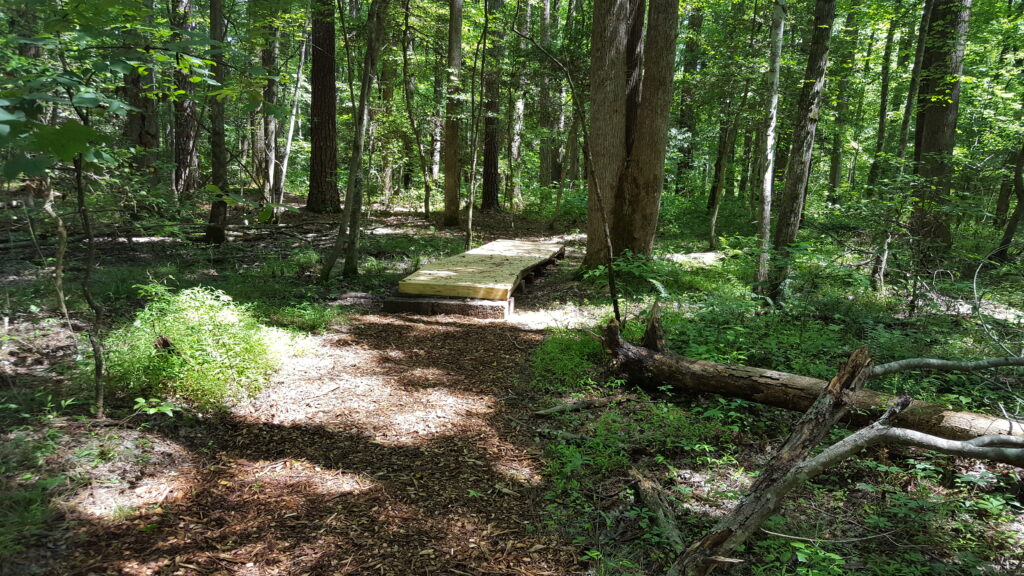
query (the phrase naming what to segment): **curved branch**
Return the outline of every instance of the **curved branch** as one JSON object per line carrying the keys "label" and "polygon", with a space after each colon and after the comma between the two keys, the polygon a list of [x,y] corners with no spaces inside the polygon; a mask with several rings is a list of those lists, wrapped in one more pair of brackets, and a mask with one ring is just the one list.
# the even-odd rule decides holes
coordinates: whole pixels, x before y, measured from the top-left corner
{"label": "curved branch", "polygon": [[962,362],[927,358],[912,358],[879,365],[872,368],[871,373],[872,377],[880,376],[899,372],[919,369],[949,371],[971,371],[1010,366],[1024,366],[1024,357],[1002,357],[1000,358],[992,358],[975,361],[966,361]]}

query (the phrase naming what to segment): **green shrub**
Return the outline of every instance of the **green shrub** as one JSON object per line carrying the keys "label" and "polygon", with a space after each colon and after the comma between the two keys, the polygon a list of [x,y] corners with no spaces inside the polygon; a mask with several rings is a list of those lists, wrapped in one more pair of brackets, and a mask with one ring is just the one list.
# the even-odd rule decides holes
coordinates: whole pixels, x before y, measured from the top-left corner
{"label": "green shrub", "polygon": [[222,291],[200,286],[173,293],[163,285],[143,286],[143,295],[151,301],[137,316],[133,323],[111,333],[107,339],[109,384],[120,394],[170,397],[202,409],[222,408],[231,401],[257,393],[278,362],[270,346],[275,333],[254,320],[247,307],[236,303]]}
{"label": "green shrub", "polygon": [[595,364],[601,361],[603,352],[599,343],[580,332],[558,330],[551,333],[535,351],[532,360],[535,385],[548,390],[576,390],[594,384],[593,377],[597,370]]}

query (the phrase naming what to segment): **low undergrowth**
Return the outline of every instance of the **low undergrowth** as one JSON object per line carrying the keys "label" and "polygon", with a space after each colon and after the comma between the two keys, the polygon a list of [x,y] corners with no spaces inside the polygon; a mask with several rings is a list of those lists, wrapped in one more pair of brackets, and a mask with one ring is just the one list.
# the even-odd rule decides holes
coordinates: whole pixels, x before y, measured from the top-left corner
{"label": "low undergrowth", "polygon": [[[785,435],[795,415],[748,402],[713,397],[663,398],[625,389],[626,384],[604,372],[600,345],[584,332],[556,331],[534,354],[535,387],[567,400],[615,396],[619,402],[560,415],[547,442],[549,517],[553,526],[572,532],[599,575],[660,575],[677,553],[638,495],[632,477],[636,471],[658,482],[669,501],[686,544],[702,536],[720,515],[727,513]],[[913,449],[871,449],[846,462],[793,492],[778,514],[763,526],[765,531],[741,552],[745,562],[735,573],[753,575],[838,575],[1013,574],[1024,568],[1019,550],[1024,543],[1024,496],[1017,471],[1009,467],[947,457]],[[745,287],[753,258],[740,250],[711,268],[629,257],[620,262],[627,307],[638,309],[653,296],[661,299],[668,346],[681,355],[718,362],[752,365],[828,379],[854,347],[866,344],[878,363],[911,357],[972,358],[1001,355],[989,333],[995,329],[1013,335],[1005,321],[988,319],[987,324],[939,308],[908,314],[905,300],[855,287],[842,280],[850,272],[802,268],[805,279],[816,274],[814,291],[793,293],[783,306],[769,309]],[[906,373],[868,384],[884,391],[907,390],[916,397],[963,409],[1001,414],[1000,408],[1020,412],[1012,370],[1004,379],[982,374]],[[637,342],[643,318],[627,326],[626,336]],[[603,269],[590,275],[603,283]],[[833,430],[833,441],[848,432]]]}

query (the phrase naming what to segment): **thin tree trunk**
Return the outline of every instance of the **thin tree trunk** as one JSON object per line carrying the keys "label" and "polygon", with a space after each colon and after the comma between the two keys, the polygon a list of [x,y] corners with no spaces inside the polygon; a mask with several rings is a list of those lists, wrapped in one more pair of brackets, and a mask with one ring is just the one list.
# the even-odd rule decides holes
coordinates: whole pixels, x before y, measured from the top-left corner
{"label": "thin tree trunk", "polygon": [[274,194],[275,202],[283,205],[284,199],[284,184],[286,180],[291,152],[300,105],[300,94],[304,76],[304,69],[306,58],[306,54],[310,44],[307,38],[304,38],[300,47],[300,55],[292,98],[292,105],[289,117],[288,129],[281,158],[279,177],[275,178]]}
{"label": "thin tree trunk", "polygon": [[926,41],[928,34],[934,0],[925,0],[919,27],[914,61],[905,102],[898,140],[896,158],[902,174],[904,167],[904,162],[909,139],[910,125],[920,86],[921,73]]}
{"label": "thin tree trunk", "polygon": [[311,147],[310,170],[310,189],[306,206],[309,211],[317,213],[336,213],[340,211],[340,202],[337,179],[337,138],[336,61],[335,0],[312,0],[311,69],[310,141]]}
{"label": "thin tree trunk", "polygon": [[694,145],[697,127],[697,117],[694,105],[697,76],[700,66],[701,36],[704,19],[704,11],[697,7],[692,10],[687,19],[689,28],[684,46],[682,65],[683,78],[680,93],[679,113],[677,126],[680,131],[681,140],[678,152],[679,158],[676,169],[675,184],[675,193],[681,193],[685,173],[692,169]]}
{"label": "thin tree trunk", "polygon": [[356,119],[349,165],[345,204],[345,212],[348,216],[348,222],[343,217],[339,225],[334,248],[325,260],[321,281],[326,282],[329,278],[334,265],[344,249],[345,253],[345,261],[342,272],[344,276],[354,276],[358,274],[358,247],[364,190],[365,177],[362,164],[368,128],[370,121],[370,101],[377,75],[377,69],[383,42],[384,28],[388,4],[388,0],[371,0],[367,24],[366,44]]}
{"label": "thin tree trunk", "polygon": [[[209,103],[211,122],[210,136],[212,184],[218,188],[217,196],[211,205],[208,223],[205,234],[205,242],[222,245],[226,239],[225,233],[228,207],[225,198],[228,188],[228,178],[227,174],[228,158],[226,144],[225,121],[225,101],[216,95]],[[214,78],[222,86],[226,84],[227,72],[223,54],[223,43],[226,37],[226,25],[223,0],[210,0],[209,11],[211,48],[216,51],[213,57]]]}
{"label": "thin tree trunk", "polygon": [[[514,207],[521,201],[522,195],[521,185],[522,177],[522,145],[524,128],[525,108],[526,79],[522,62],[518,60],[513,62],[513,79],[510,86],[509,113],[510,118],[509,127],[509,149],[508,154],[510,190],[509,206]],[[518,45],[517,58],[523,58],[527,50],[526,40],[521,38]],[[524,13],[525,22],[527,26],[531,20],[532,3],[526,2]]]}
{"label": "thin tree trunk", "polygon": [[463,0],[450,0],[448,40],[448,77],[444,140],[445,206],[443,226],[458,226],[460,219],[461,166],[460,157],[460,122],[459,115],[461,110],[460,97],[460,75],[462,55],[462,26]]}
{"label": "thin tree trunk", "polygon": [[756,276],[756,288],[759,294],[767,295],[767,283],[769,275],[769,258],[771,243],[771,214],[773,194],[774,170],[781,62],[783,36],[787,7],[785,0],[774,0],[772,14],[769,65],[767,73],[769,87],[764,136],[761,140],[761,147],[758,154],[760,160],[756,185],[760,198],[760,210],[758,220],[759,255]]}
{"label": "thin tree trunk", "polygon": [[[178,53],[174,76],[177,93],[174,100],[174,155],[175,167],[173,188],[176,202],[180,204],[186,201],[197,189],[199,180],[198,167],[198,123],[196,103],[194,99],[195,86],[190,80],[192,75],[181,55]],[[170,23],[176,39],[180,40],[189,36],[196,26],[192,19],[193,0],[173,0]]]}
{"label": "thin tree trunk", "polygon": [[789,275],[791,264],[788,249],[795,242],[801,220],[812,156],[814,139],[820,111],[822,92],[828,60],[830,36],[835,14],[836,0],[817,0],[815,4],[814,31],[798,107],[797,118],[790,149],[790,156],[780,208],[775,230],[774,247],[776,251],[773,261],[768,295],[774,303],[781,301],[783,294],[783,284]]}
{"label": "thin tree trunk", "polygon": [[878,122],[873,156],[867,182],[869,188],[875,186],[881,177],[883,156],[888,122],[889,98],[891,79],[891,65],[894,43],[894,37],[897,25],[897,17],[893,16],[889,23],[881,67],[881,82],[879,104]]}
{"label": "thin tree trunk", "polygon": [[999,244],[992,256],[993,262],[1006,263],[1009,259],[1009,250],[1018,229],[1024,216],[1024,144],[1021,148],[1018,152],[1014,169],[1013,188],[1017,203],[1014,210],[1007,223]]}
{"label": "thin tree trunk", "polygon": [[[278,69],[279,31],[275,28],[270,34],[266,45],[261,52],[261,64],[267,75],[263,91],[263,106],[262,130],[264,148],[262,152],[264,157],[261,163],[267,173],[262,180],[263,197],[267,203],[273,202],[275,188],[277,184],[275,178],[279,176],[278,149],[276,106],[278,102]],[[275,17],[271,10],[263,15],[269,21]]]}
{"label": "thin tree trunk", "polygon": [[411,59],[413,52],[413,35],[410,23],[410,0],[403,0],[404,22],[402,59],[403,57],[403,88],[410,125],[414,135],[424,188],[423,202],[424,218],[430,220],[430,205],[433,182],[428,165],[423,143],[423,138],[421,125],[417,120],[414,105],[415,79],[411,71]]}
{"label": "thin tree trunk", "polygon": [[[553,144],[556,118],[554,111],[554,100],[552,94],[552,83],[546,60],[543,65],[538,91],[538,118],[541,131],[539,149],[539,168],[538,181],[541,187],[542,201],[547,201],[549,197],[549,188],[552,182],[552,176],[555,153]],[[552,33],[551,0],[541,0],[540,31],[540,45],[545,49],[550,51],[552,43]]]}
{"label": "thin tree trunk", "polygon": [[844,24],[840,40],[841,54],[837,61],[837,70],[836,74],[839,78],[836,95],[837,100],[830,155],[828,199],[834,203],[838,202],[838,193],[842,179],[842,158],[845,141],[849,110],[851,86],[859,29],[856,20],[859,4],[855,2],[851,5]]}

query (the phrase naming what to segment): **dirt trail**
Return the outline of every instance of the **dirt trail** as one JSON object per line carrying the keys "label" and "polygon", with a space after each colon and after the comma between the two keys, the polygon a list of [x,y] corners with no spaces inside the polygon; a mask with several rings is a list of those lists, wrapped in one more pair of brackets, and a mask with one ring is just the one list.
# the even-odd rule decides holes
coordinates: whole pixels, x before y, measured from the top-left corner
{"label": "dirt trail", "polygon": [[237,410],[229,418],[183,425],[170,435],[193,455],[161,503],[151,503],[135,516],[119,521],[84,521],[76,551],[55,574],[215,574],[219,575],[436,574],[584,574],[570,541],[545,529],[542,464],[531,436],[531,398],[521,373],[542,334],[506,323],[458,318],[358,315],[340,332],[311,339],[312,351],[291,361],[253,404]]}

